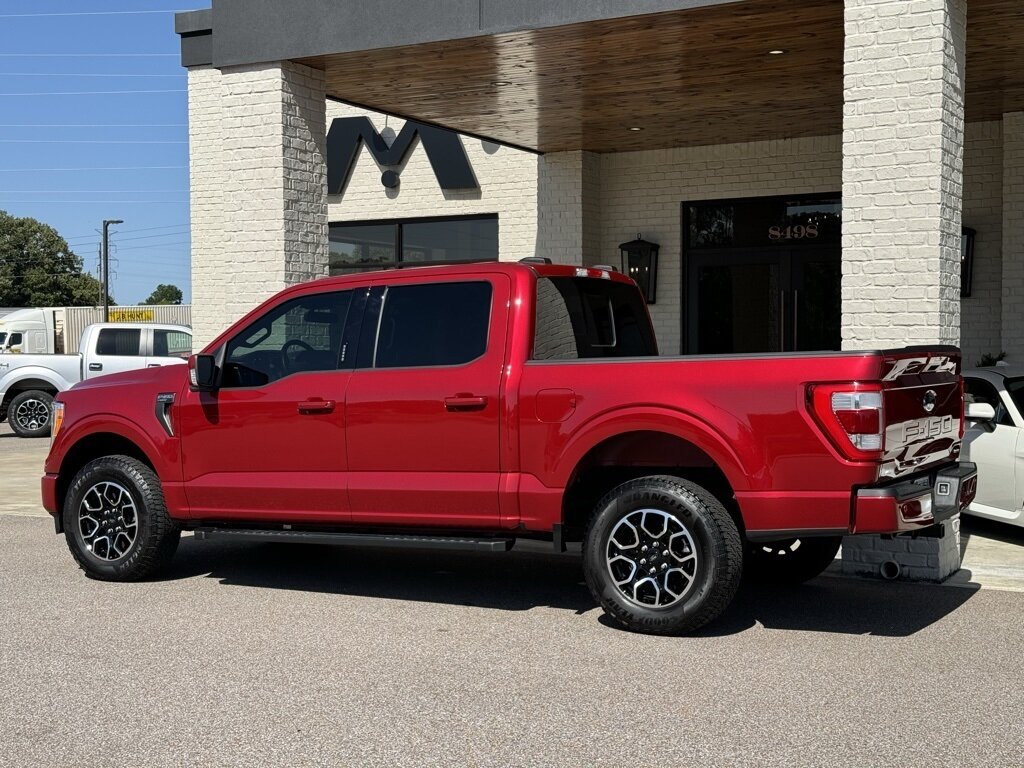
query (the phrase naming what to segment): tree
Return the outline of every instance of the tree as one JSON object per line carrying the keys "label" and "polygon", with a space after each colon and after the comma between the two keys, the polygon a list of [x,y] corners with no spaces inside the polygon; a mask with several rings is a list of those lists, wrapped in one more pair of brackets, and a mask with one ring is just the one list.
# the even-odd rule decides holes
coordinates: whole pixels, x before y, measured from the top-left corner
{"label": "tree", "polygon": [[180,288],[171,284],[159,284],[147,299],[141,303],[148,305],[181,305],[183,298],[183,294]]}
{"label": "tree", "polygon": [[0,306],[17,307],[61,306],[95,306],[100,299],[100,284],[97,279],[84,272],[82,262],[55,229],[32,218],[12,216],[0,209]]}

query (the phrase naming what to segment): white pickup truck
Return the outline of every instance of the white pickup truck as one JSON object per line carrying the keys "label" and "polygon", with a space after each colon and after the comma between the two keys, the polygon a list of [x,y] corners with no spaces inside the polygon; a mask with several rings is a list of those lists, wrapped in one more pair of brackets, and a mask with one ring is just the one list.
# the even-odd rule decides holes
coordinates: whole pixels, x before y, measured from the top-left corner
{"label": "white pickup truck", "polygon": [[68,355],[40,354],[0,354],[0,421],[7,420],[15,433],[23,437],[45,437],[51,432],[53,397],[82,380],[139,368],[185,363],[191,353],[192,337],[189,327],[174,325],[116,323],[90,325],[83,332],[78,354]]}

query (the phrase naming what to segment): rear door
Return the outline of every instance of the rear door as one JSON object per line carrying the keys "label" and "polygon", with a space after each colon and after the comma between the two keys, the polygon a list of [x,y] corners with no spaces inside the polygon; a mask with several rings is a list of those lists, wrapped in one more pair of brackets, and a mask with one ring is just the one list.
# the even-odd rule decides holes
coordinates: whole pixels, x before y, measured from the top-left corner
{"label": "rear door", "polygon": [[184,330],[153,327],[146,330],[146,363],[147,367],[154,367],[187,362],[192,350],[192,335]]}
{"label": "rear door", "polygon": [[508,276],[483,274],[464,279],[447,278],[404,280],[374,288],[367,309],[359,351],[359,369],[352,376],[346,399],[349,470],[349,501],[354,521],[380,525],[498,527],[500,391],[504,361],[511,284]]}
{"label": "rear door", "polygon": [[84,351],[87,358],[84,378],[90,378],[137,369],[143,365],[143,330],[138,327],[115,328],[99,329],[94,349]]}

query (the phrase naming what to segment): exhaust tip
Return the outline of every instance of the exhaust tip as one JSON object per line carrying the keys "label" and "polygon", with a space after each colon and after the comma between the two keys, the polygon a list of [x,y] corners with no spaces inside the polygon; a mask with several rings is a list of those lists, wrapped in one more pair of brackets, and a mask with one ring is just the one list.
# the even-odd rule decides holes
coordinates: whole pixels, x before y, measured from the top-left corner
{"label": "exhaust tip", "polygon": [[890,581],[895,580],[900,576],[902,569],[899,563],[893,560],[889,560],[882,563],[879,567],[879,572],[882,578]]}

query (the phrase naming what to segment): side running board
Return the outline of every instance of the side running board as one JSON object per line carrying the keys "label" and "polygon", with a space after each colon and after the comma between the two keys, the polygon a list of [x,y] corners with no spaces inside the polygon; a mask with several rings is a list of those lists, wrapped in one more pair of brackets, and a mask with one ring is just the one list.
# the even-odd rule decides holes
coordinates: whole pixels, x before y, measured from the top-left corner
{"label": "side running board", "polygon": [[465,551],[510,551],[516,539],[500,538],[485,538],[481,539],[441,536],[430,536],[339,532],[314,532],[287,530],[232,529],[228,528],[201,527],[194,530],[195,539],[202,540],[248,542],[285,542],[352,546],[361,547],[437,549]]}

